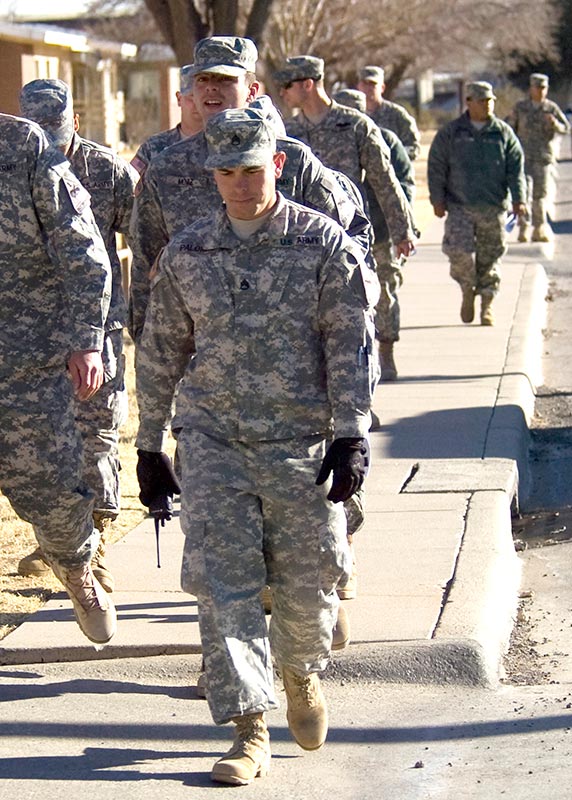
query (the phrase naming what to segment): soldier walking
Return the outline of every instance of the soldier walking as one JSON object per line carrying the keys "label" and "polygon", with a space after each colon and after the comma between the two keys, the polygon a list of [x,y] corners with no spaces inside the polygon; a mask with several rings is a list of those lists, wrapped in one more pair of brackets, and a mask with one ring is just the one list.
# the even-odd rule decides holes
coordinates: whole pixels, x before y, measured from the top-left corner
{"label": "soldier walking", "polygon": [[[556,157],[554,145],[558,134],[567,134],[570,130],[570,126],[564,113],[555,102],[547,98],[549,79],[547,75],[533,72],[529,79],[529,97],[516,104],[507,120],[515,131],[521,143],[525,158],[524,166],[527,188],[527,203],[531,211],[532,233],[532,241],[543,242],[550,242],[550,230],[548,225],[546,204]],[[519,242],[527,242],[529,233],[528,216],[522,215],[519,219]]]}
{"label": "soldier walking", "polygon": [[[307,54],[288,58],[275,77],[284,98],[291,109],[301,109],[298,114],[285,122],[288,134],[305,142],[326,165],[347,175],[362,191],[363,197],[367,198],[364,182],[366,180],[380,206],[394,247],[396,260],[405,259],[413,252],[414,228],[410,208],[392,167],[388,148],[383,139],[379,127],[367,116],[354,109],[339,104],[328,96],[324,83],[324,60]],[[380,278],[383,277],[382,296],[384,331],[378,331],[381,373],[387,378],[397,376],[393,351],[395,339],[393,332],[387,336],[385,318],[389,316],[389,306],[395,305],[396,283],[392,270],[384,263],[380,268]]]}
{"label": "soldier walking", "polygon": [[[74,112],[71,90],[64,81],[57,79],[37,79],[25,85],[20,92],[21,115],[40,124],[54,143],[65,155],[75,175],[89,194],[94,217],[104,241],[110,261],[112,274],[111,302],[105,325],[103,348],[104,384],[88,402],[76,402],[76,421],[82,435],[84,456],[84,479],[96,496],[93,514],[95,527],[100,531],[100,543],[92,563],[94,573],[108,593],[114,590],[113,576],[105,564],[105,547],[110,536],[112,523],[120,513],[119,450],[119,429],[127,417],[127,394],[124,377],[123,330],[126,323],[127,309],[122,286],[122,276],[116,241],[116,233],[128,235],[134,191],[138,178],[137,172],[110,149],[78,135],[79,117]],[[17,571],[24,575],[38,575],[50,568],[40,547],[20,561]]]}
{"label": "soldier walking", "polygon": [[[245,785],[269,770],[270,747],[264,712],[276,708],[272,656],[280,670],[286,691],[288,726],[302,749],[320,749],[327,735],[327,708],[318,676],[328,662],[338,604],[336,586],[350,568],[343,502],[360,488],[365,474],[371,398],[377,374],[373,356],[373,309],[379,293],[378,281],[359,250],[337,224],[275,191],[286,159],[262,113],[252,109],[231,109],[211,117],[206,126],[208,161],[224,204],[180,232],[162,252],[152,283],[149,307],[139,347],[137,378],[140,424],[137,440],[141,489],[149,502],[170,483],[168,458],[161,452],[175,387],[180,383],[173,429],[177,430],[182,479],[181,520],[185,538],[182,586],[197,597],[211,713],[216,723],[235,722],[235,744],[212,768],[213,781]],[[259,594],[267,582],[274,593],[269,633]]]}
{"label": "soldier walking", "polygon": [[405,148],[412,162],[416,159],[420,151],[420,134],[415,120],[406,110],[403,106],[388,100],[383,96],[385,89],[385,72],[383,68],[378,66],[365,66],[359,70],[359,77],[357,88],[366,95],[366,112],[380,128],[387,128],[396,134]]}
{"label": "soldier walking", "polygon": [[461,116],[444,126],[435,136],[428,156],[428,179],[430,198],[436,217],[446,218],[442,250],[449,257],[451,277],[459,283],[462,291],[461,320],[465,323],[473,322],[475,295],[481,295],[481,325],[494,325],[492,303],[500,284],[500,260],[505,251],[505,218],[509,191],[512,199],[512,211],[517,217],[525,212],[525,189],[522,148],[510,126],[493,115],[495,97],[491,84],[486,82],[471,82],[466,85],[465,93],[467,109]]}
{"label": "soldier walking", "polygon": [[0,115],[0,219],[2,227],[0,329],[0,487],[17,514],[32,525],[39,545],[71,599],[78,624],[87,638],[99,645],[110,641],[117,625],[114,604],[92,573],[90,561],[98,546],[99,534],[92,522],[93,495],[82,480],[81,439],[75,423],[74,393],[78,401],[86,402],[97,392],[103,381],[102,353],[105,321],[110,299],[110,267],[107,252],[90,210],[90,196],[74,176],[64,155],[49,145],[40,126],[8,115]]}

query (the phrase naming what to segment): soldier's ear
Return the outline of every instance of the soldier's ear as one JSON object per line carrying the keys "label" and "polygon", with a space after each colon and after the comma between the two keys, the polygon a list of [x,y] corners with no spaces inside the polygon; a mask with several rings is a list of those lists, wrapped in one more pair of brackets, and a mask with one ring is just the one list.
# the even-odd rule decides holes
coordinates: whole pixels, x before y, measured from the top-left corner
{"label": "soldier's ear", "polygon": [[273,155],[273,159],[275,167],[274,173],[276,178],[279,178],[282,174],[282,173],[286,159],[286,154],[280,151]]}

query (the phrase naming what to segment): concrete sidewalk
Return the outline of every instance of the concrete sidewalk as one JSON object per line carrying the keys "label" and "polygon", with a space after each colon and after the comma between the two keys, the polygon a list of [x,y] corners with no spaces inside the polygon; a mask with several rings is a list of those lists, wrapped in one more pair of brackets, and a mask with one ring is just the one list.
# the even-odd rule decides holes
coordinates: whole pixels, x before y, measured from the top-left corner
{"label": "concrete sidewalk", "polygon": [[[534,387],[541,382],[540,369],[547,283],[545,273],[537,262],[546,245],[512,245],[504,261],[502,288],[494,307],[496,326],[463,325],[459,319],[460,289],[448,276],[448,266],[440,251],[441,222],[434,221],[407,267],[401,296],[402,338],[395,351],[400,380],[377,387],[374,410],[381,423],[372,433],[373,464],[367,484],[367,524],[355,538],[359,577],[358,599],[344,603],[352,622],[352,644],[334,656],[330,671],[331,678],[442,683],[490,684],[496,682],[517,605],[519,565],[512,543],[510,509],[528,492],[528,421],[533,411]],[[201,652],[195,600],[178,589],[182,538],[176,518],[161,532],[162,568],[157,570],[152,520],[146,520],[110,550],[109,562],[116,579],[119,629],[111,644],[99,652],[87,643],[73,620],[70,603],[62,592],[0,643],[0,665]]]}

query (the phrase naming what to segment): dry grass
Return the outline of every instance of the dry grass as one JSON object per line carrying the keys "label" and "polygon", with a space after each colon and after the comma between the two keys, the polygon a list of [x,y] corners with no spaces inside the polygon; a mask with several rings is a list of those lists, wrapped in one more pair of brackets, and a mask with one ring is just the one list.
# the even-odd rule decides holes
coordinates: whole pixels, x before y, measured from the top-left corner
{"label": "dry grass", "polygon": [[[0,494],[0,640],[40,607],[54,591],[61,591],[61,586],[51,572],[40,578],[26,578],[17,574],[17,567],[19,559],[33,550],[37,544],[31,526],[19,519],[13,512],[5,497]],[[112,541],[116,541],[138,525],[146,514],[138,499],[138,489],[135,471],[136,463],[136,450],[134,446],[138,417],[134,386],[133,345],[126,333],[125,350],[127,363],[126,382],[129,396],[130,412],[128,420],[121,432],[120,443],[122,506],[121,513],[114,525]],[[415,203],[415,216],[418,227],[423,231],[434,215],[428,201],[426,178],[426,163],[428,148],[434,132],[422,132],[422,153],[415,163],[417,188]]]}

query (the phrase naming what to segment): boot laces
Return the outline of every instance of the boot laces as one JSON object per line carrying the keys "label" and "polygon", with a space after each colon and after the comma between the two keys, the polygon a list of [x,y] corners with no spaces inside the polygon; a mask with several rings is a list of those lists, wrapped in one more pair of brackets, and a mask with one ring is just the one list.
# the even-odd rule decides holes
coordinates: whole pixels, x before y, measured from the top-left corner
{"label": "boot laces", "polygon": [[297,693],[300,699],[309,707],[314,706],[316,699],[316,693],[312,674],[302,675],[296,673],[292,673],[293,682]]}
{"label": "boot laces", "polygon": [[68,571],[67,576],[66,585],[73,593],[80,605],[86,610],[90,610],[101,607],[100,605],[94,582],[94,577],[88,565],[74,570]]}

